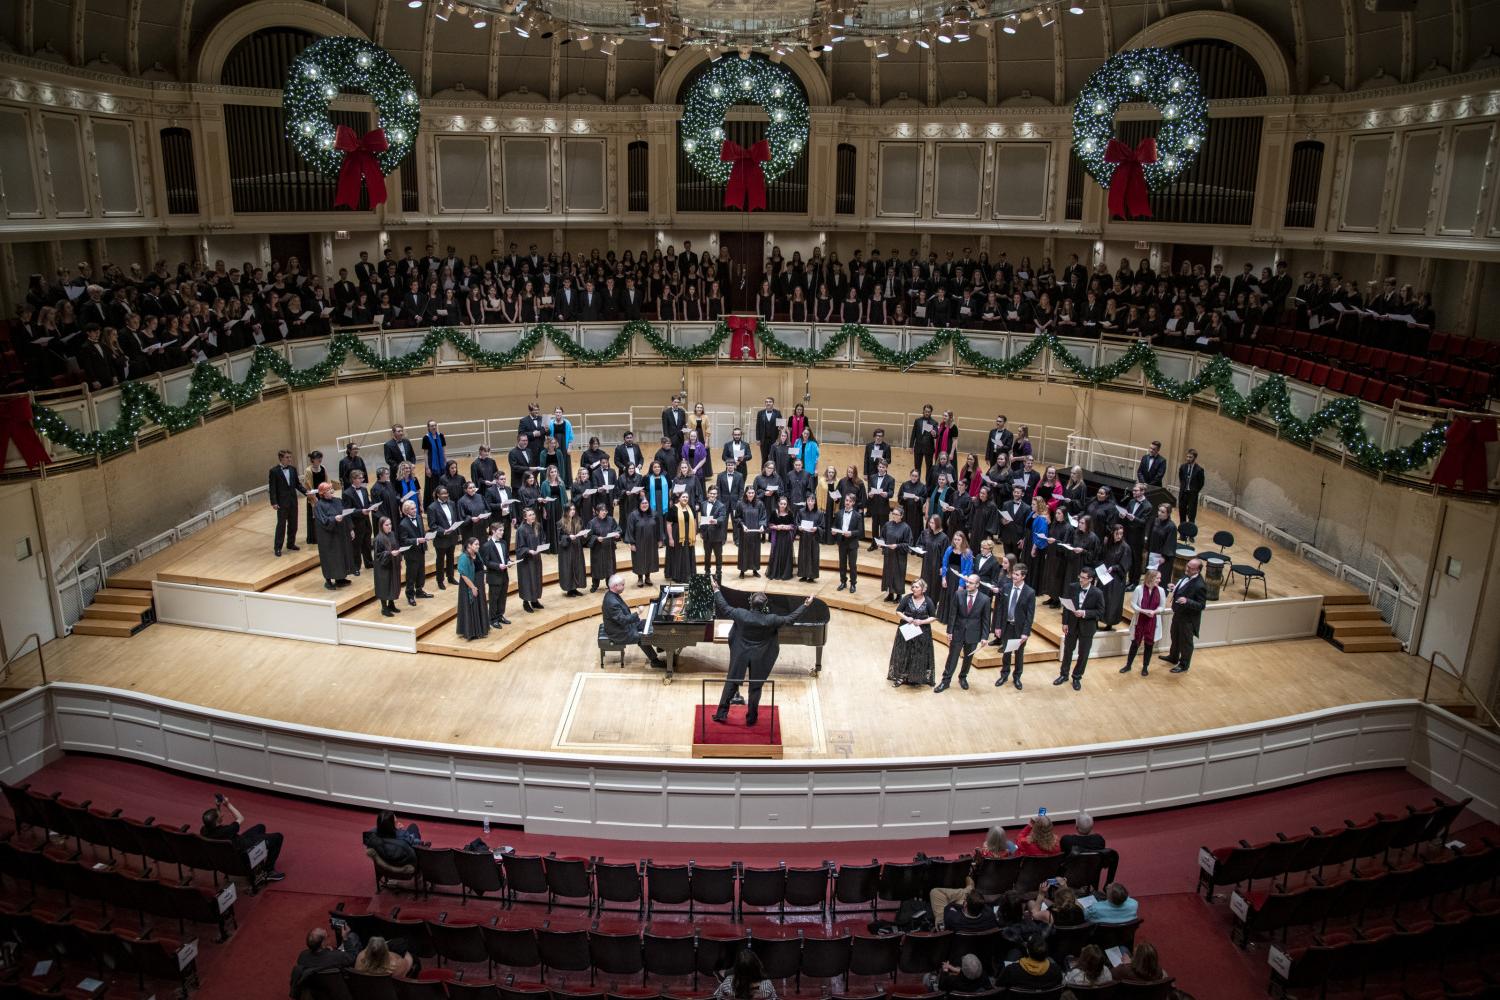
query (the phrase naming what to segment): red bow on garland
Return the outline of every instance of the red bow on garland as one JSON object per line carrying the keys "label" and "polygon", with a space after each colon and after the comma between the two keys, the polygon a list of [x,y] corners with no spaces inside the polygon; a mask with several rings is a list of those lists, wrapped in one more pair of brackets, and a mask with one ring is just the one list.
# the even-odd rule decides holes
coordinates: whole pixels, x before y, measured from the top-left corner
{"label": "red bow on garland", "polygon": [[52,461],[35,428],[31,401],[26,397],[14,397],[0,401],[0,465],[4,462],[10,443],[14,442],[19,453],[28,468],[36,468]]}
{"label": "red bow on garland", "polygon": [[347,126],[339,125],[336,131],[335,148],[345,154],[338,176],[334,207],[357,208],[361,179],[367,184],[370,204],[371,209],[387,200],[386,184],[375,154],[387,151],[388,144],[384,131],[377,128],[360,136]]}
{"label": "red bow on garland", "polygon": [[1119,139],[1110,139],[1103,158],[1106,162],[1118,164],[1110,183],[1108,205],[1111,218],[1147,219],[1152,217],[1143,165],[1157,162],[1158,156],[1155,138],[1147,137],[1140,142],[1134,150]]}
{"label": "red bow on garland", "polygon": [[731,333],[730,358],[738,360],[757,359],[754,336],[758,326],[758,316],[730,315],[724,320]]}
{"label": "red bow on garland", "polygon": [[721,148],[721,161],[733,164],[725,193],[724,207],[742,208],[747,211],[767,208],[766,182],[761,164],[770,161],[769,143],[763,139],[747,149],[729,140],[725,140]]}
{"label": "red bow on garland", "polygon": [[1453,489],[1462,481],[1464,490],[1477,492],[1485,489],[1491,476],[1489,448],[1498,438],[1495,419],[1457,417],[1450,423],[1446,436],[1445,450],[1431,477],[1434,483]]}

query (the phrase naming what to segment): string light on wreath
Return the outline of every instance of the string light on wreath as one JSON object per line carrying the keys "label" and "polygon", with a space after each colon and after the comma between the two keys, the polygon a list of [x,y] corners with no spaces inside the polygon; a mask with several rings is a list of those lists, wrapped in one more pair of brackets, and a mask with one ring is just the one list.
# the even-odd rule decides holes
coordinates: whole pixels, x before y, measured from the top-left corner
{"label": "string light on wreath", "polygon": [[726,135],[724,124],[726,112],[734,104],[759,104],[769,119],[766,135],[771,158],[763,166],[765,180],[773,180],[791,168],[805,147],[809,132],[809,114],[806,98],[791,71],[764,58],[719,58],[687,92],[681,127],[682,149],[699,174],[720,185],[729,181],[732,164],[721,160],[721,147]]}
{"label": "string light on wreath", "polygon": [[[356,200],[361,177],[369,187],[372,205],[384,200],[383,176],[393,171],[412,148],[420,129],[421,109],[414,82],[401,64],[385,50],[363,39],[350,37],[327,37],[314,42],[299,55],[290,68],[283,94],[287,136],[300,155],[321,174],[342,175],[347,165],[357,165],[361,172],[352,179]],[[346,90],[366,92],[374,101],[377,113],[377,129],[362,136],[336,126],[328,117],[328,104]],[[347,179],[340,175],[341,189]]]}
{"label": "string light on wreath", "polygon": [[1172,182],[1192,164],[1206,140],[1208,109],[1196,71],[1175,52],[1157,47],[1123,51],[1106,61],[1086,82],[1074,107],[1074,147],[1087,172],[1103,187],[1109,188],[1119,165],[1105,158],[1115,130],[1115,116],[1121,104],[1143,102],[1154,106],[1163,119],[1155,139],[1157,157],[1154,162],[1144,158],[1139,162],[1149,189],[1155,191]]}

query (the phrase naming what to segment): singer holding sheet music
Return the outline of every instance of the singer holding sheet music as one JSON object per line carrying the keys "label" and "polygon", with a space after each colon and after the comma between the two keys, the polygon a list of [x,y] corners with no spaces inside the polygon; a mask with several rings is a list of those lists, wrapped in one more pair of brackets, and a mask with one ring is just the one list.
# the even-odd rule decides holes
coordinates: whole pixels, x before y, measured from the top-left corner
{"label": "singer holding sheet music", "polygon": [[391,617],[400,612],[396,604],[401,588],[401,561],[397,551],[398,545],[391,518],[385,515],[380,515],[377,522],[378,528],[374,540],[374,590],[380,604],[382,616]]}
{"label": "singer holding sheet music", "polygon": [[355,570],[353,543],[354,533],[341,498],[335,494],[332,481],[324,480],[318,487],[317,499],[313,509],[320,568],[325,581],[325,588],[330,590],[349,585],[348,575]]}
{"label": "singer holding sheet music", "polygon": [[895,637],[889,663],[887,678],[894,687],[909,685],[932,686],[935,666],[931,629],[932,624],[937,622],[935,602],[928,596],[926,582],[919,577],[911,583],[910,593],[900,598],[896,610],[902,622]]}

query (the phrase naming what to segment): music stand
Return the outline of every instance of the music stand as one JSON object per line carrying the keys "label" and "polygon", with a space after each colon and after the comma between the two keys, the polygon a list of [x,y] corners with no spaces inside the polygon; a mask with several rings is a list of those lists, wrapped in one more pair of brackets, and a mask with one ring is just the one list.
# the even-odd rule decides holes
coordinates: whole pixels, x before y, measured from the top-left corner
{"label": "music stand", "polygon": [[[715,695],[728,677],[711,680],[707,678],[700,679],[700,701],[695,711],[693,726],[693,758],[732,757],[778,759],[783,757],[782,732],[775,697],[775,680],[769,678],[762,682],[763,692],[756,725],[748,728],[744,723],[746,708],[742,706],[730,706],[728,723],[716,723],[711,719],[717,708],[717,697],[710,702],[708,687],[710,683],[715,684]],[[741,681],[746,685],[755,682]]]}

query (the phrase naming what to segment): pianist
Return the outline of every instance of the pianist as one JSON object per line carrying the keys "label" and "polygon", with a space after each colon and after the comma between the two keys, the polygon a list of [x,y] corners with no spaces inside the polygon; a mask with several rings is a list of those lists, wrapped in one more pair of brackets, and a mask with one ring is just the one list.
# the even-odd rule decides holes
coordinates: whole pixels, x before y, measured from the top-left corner
{"label": "pianist", "polygon": [[643,622],[639,615],[633,613],[621,595],[625,585],[625,576],[616,572],[608,579],[608,590],[603,600],[603,628],[605,636],[613,642],[622,644],[637,643],[645,654],[652,668],[665,670],[665,663],[654,648],[642,641],[643,633]]}
{"label": "pianist", "polygon": [[779,654],[779,629],[796,621],[813,603],[811,595],[788,616],[768,614],[768,597],[763,591],[750,594],[748,609],[736,608],[728,604],[715,581],[715,617],[729,619],[734,623],[729,636],[730,654],[730,668],[713,721],[723,724],[727,721],[729,707],[747,673],[750,677],[745,726],[755,726],[763,683],[774,667]]}

